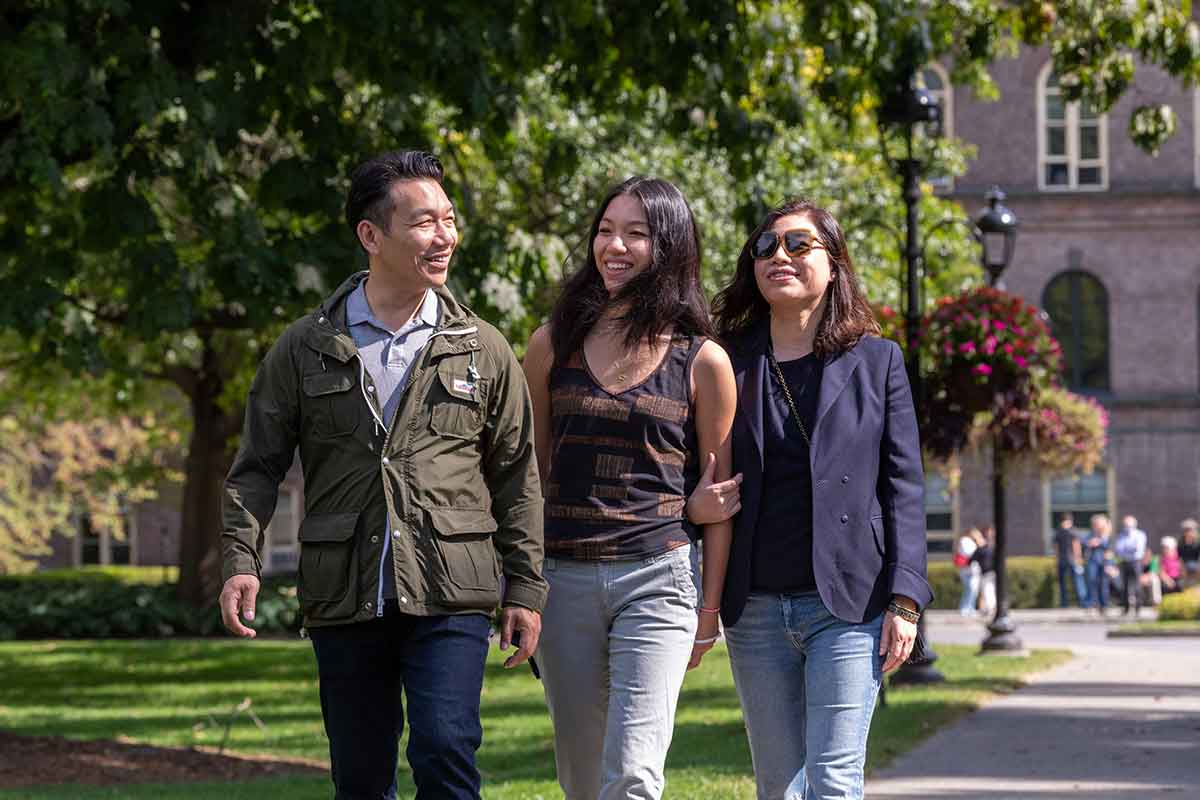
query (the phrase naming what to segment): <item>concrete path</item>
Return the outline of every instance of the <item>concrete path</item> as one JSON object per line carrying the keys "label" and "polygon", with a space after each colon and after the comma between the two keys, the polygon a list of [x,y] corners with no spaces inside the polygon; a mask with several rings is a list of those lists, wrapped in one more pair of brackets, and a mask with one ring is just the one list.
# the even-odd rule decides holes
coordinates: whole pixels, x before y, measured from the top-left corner
{"label": "concrete path", "polygon": [[[868,781],[866,797],[911,800],[931,798],[970,798],[974,800],[1061,800],[1079,795],[1082,800],[1143,800],[1154,797],[1200,799],[1200,639],[1105,639],[1106,624],[1075,613],[1018,613],[1018,627],[1027,647],[1067,646],[1077,655],[1071,662],[1033,678],[1029,686],[997,700],[938,733]],[[929,633],[933,642],[980,642],[983,624],[935,612],[930,616]]]}

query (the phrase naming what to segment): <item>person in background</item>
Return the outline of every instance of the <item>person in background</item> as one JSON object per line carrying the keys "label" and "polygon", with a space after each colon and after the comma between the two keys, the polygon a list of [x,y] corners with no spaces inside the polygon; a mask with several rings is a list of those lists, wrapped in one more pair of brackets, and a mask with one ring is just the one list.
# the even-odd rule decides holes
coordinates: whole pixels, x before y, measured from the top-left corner
{"label": "person in background", "polygon": [[1156,608],[1161,602],[1163,592],[1159,573],[1160,567],[1160,557],[1148,548],[1143,556],[1141,573],[1138,578],[1139,594],[1146,604]]}
{"label": "person in background", "polygon": [[1178,550],[1178,543],[1175,537],[1164,536],[1160,543],[1160,550],[1158,576],[1162,594],[1167,594],[1182,591],[1184,582],[1184,572],[1183,563]]}
{"label": "person in background", "polygon": [[1087,591],[1085,582],[1083,556],[1080,540],[1074,529],[1074,520],[1070,514],[1066,514],[1061,518],[1059,526],[1054,536],[1060,603],[1060,607],[1064,608],[1068,607],[1068,583],[1072,584],[1079,607],[1087,607]]}
{"label": "person in background", "polygon": [[1123,613],[1127,614],[1132,603],[1136,615],[1140,609],[1141,601],[1139,589],[1143,566],[1147,548],[1147,534],[1137,527],[1138,520],[1130,514],[1122,519],[1122,527],[1112,545],[1120,572]]}
{"label": "person in background", "polygon": [[980,595],[980,613],[986,618],[992,617],[996,610],[996,583],[994,543],[995,539],[994,526],[988,525],[985,532],[981,532],[978,528],[971,529],[977,545],[972,557],[972,561],[977,564],[981,572]]}
{"label": "person in background", "polygon": [[963,616],[976,616],[978,612],[976,607],[980,588],[981,572],[979,564],[971,559],[978,546],[975,537],[980,532],[976,529],[972,528],[956,539],[952,563],[957,567],[962,587],[959,605],[959,613]]}
{"label": "person in background", "polygon": [[1195,581],[1200,574],[1200,529],[1200,524],[1195,519],[1187,518],[1181,524],[1182,533],[1179,548],[1179,554],[1185,570],[1185,582]]}
{"label": "person in background", "polygon": [[1086,571],[1088,605],[1102,614],[1107,607],[1109,599],[1109,579],[1105,570],[1111,535],[1111,522],[1106,514],[1095,514],[1090,519],[1090,533],[1085,543]]}

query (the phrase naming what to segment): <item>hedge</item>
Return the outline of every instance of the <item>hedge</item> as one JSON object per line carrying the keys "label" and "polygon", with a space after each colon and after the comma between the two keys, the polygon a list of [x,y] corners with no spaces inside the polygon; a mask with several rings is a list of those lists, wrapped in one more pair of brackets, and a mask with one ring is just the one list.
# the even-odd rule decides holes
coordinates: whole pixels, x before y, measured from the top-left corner
{"label": "hedge", "polygon": [[[225,634],[215,604],[199,611],[181,603],[175,596],[175,584],[161,582],[161,568],[139,570],[121,569],[52,570],[28,575],[0,577],[0,640],[54,638],[152,638],[176,636],[212,636]],[[298,630],[300,618],[294,578],[267,578],[257,600],[254,628],[263,633],[292,633]]]}
{"label": "hedge", "polygon": [[1165,595],[1160,605],[1158,617],[1159,621],[1174,620],[1200,620],[1200,586],[1195,586],[1182,592]]}
{"label": "hedge", "polygon": [[[1016,556],[1007,559],[1008,596],[1010,608],[1051,608],[1057,603],[1057,576],[1054,556]],[[934,592],[934,601],[931,607],[938,609],[957,609],[962,589],[957,568],[949,561],[930,562],[928,569],[929,580]]]}

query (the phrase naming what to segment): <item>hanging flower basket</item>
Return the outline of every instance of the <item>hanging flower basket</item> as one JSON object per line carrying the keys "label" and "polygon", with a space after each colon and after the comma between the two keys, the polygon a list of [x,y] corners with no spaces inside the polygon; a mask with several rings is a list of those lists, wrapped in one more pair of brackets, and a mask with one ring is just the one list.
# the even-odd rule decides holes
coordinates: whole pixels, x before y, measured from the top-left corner
{"label": "hanging flower basket", "polygon": [[1010,407],[993,417],[980,431],[994,434],[1008,453],[1032,455],[1045,475],[1059,476],[1091,472],[1102,460],[1107,441],[1108,413],[1096,400],[1076,394],[1061,388],[1049,388],[1038,393],[1025,408]]}

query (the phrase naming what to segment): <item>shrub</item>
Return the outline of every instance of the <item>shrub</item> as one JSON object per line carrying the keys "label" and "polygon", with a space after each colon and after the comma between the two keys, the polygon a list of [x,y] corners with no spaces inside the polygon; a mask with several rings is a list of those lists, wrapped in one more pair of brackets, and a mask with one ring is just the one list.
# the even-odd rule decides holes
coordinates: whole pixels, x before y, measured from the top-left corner
{"label": "shrub", "polygon": [[[1014,609],[1033,608],[1049,608],[1055,606],[1056,576],[1054,557],[1046,556],[1019,556],[1006,559],[1007,570],[1009,606]],[[949,561],[930,562],[928,569],[929,580],[934,592],[934,601],[931,607],[938,609],[957,609],[961,590],[957,568]]]}
{"label": "shrub", "polygon": [[[0,640],[47,638],[144,638],[224,635],[216,604],[198,611],[177,601],[174,584],[161,582],[162,570],[90,569],[63,570],[0,578]],[[294,578],[269,578],[265,580],[256,605],[256,619],[252,626],[261,633],[290,633],[298,630],[300,619]]]}
{"label": "shrub", "polygon": [[1163,621],[1170,620],[1200,620],[1200,586],[1195,586],[1183,592],[1165,595],[1159,609],[1159,620]]}

